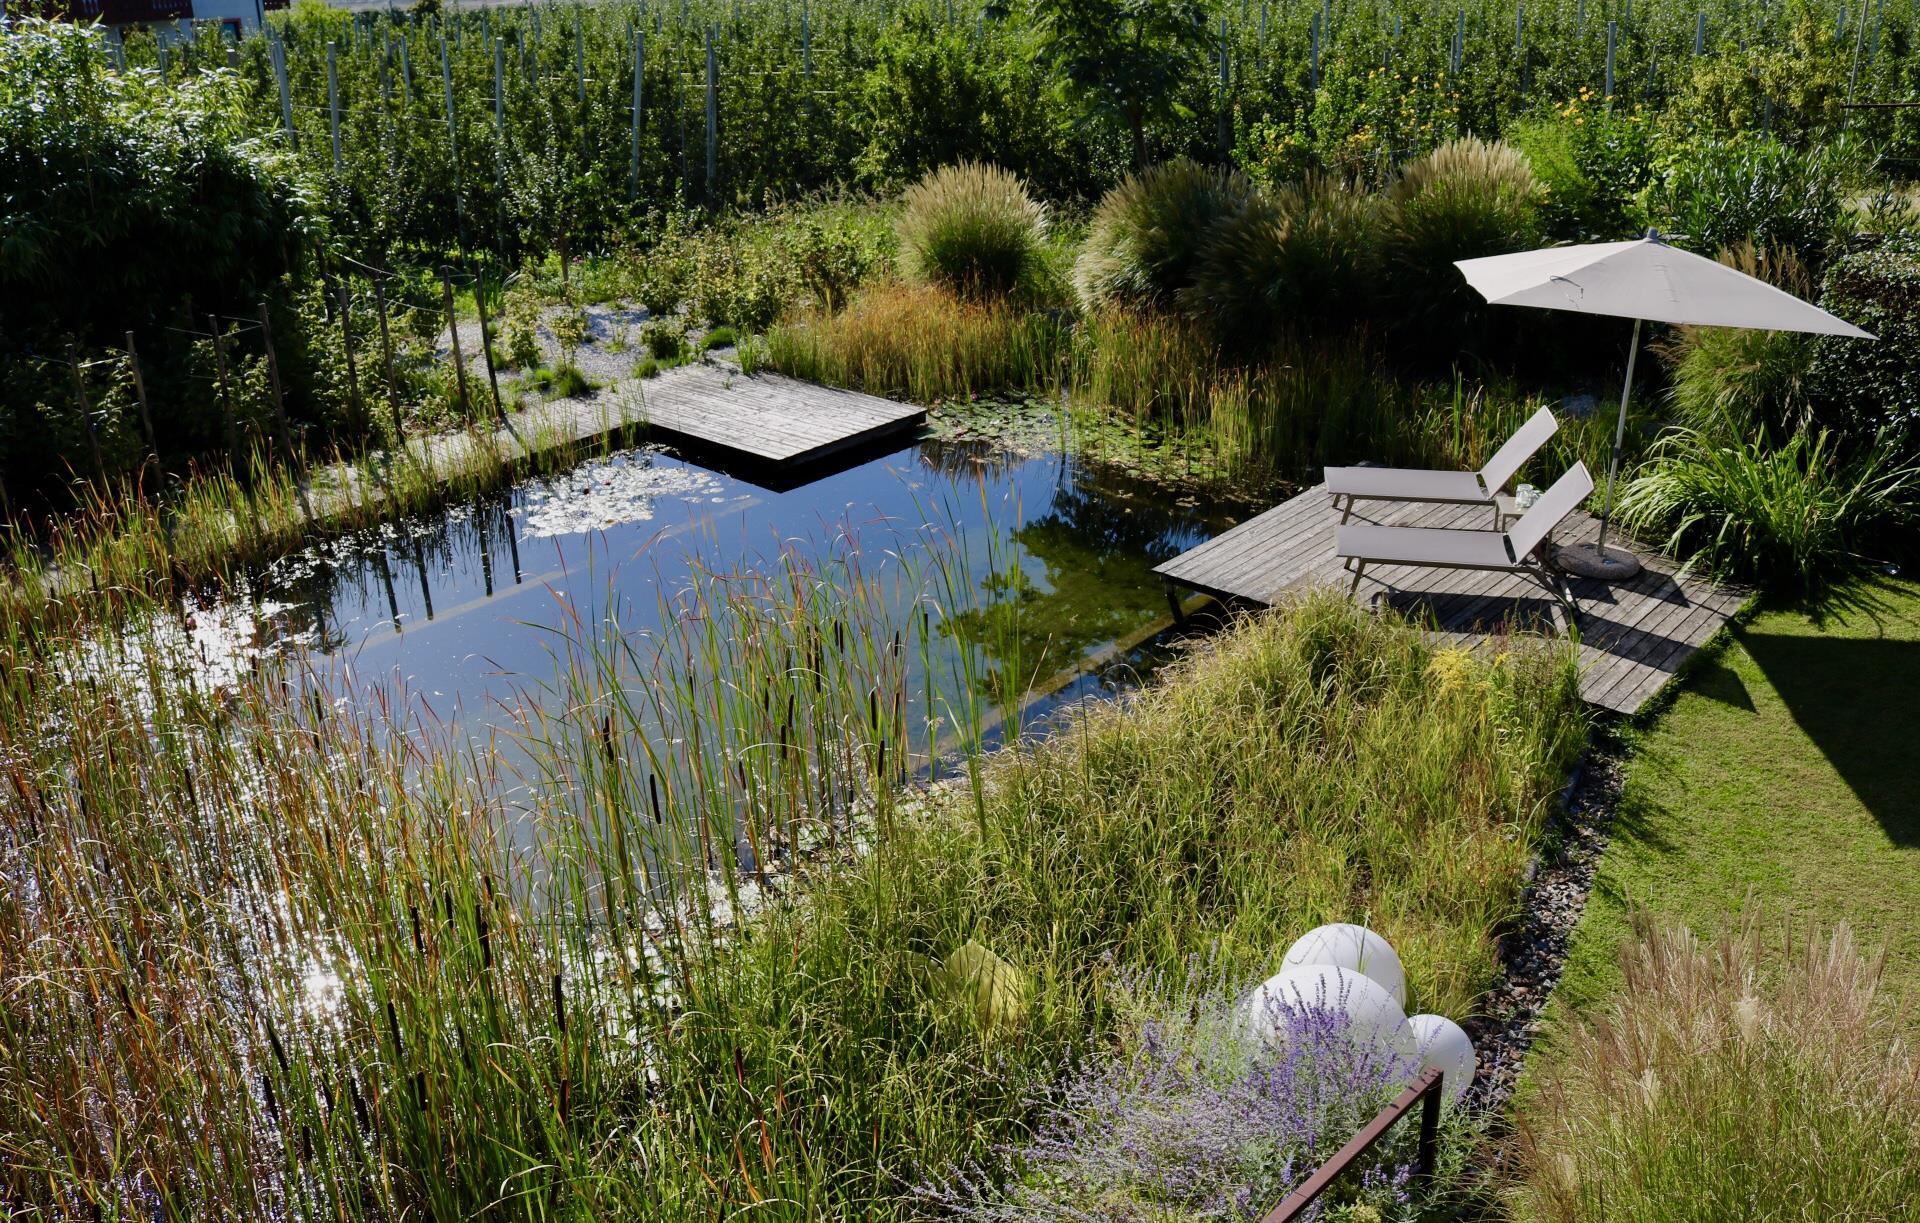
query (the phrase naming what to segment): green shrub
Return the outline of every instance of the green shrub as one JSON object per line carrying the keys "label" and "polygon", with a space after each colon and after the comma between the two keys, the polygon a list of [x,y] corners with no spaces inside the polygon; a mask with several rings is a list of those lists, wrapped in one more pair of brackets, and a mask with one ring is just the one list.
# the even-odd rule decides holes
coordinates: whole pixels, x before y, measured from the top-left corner
{"label": "green shrub", "polygon": [[687,348],[685,325],[665,320],[657,320],[642,329],[642,342],[650,356],[661,361],[673,360],[684,355]]}
{"label": "green shrub", "polygon": [[[1670,401],[1676,422],[1722,442],[1752,436],[1777,445],[1811,420],[1810,375],[1819,340],[1805,333],[1722,327],[1681,327],[1659,348],[1671,367]],[[1722,262],[1804,298],[1810,295],[1810,282],[1801,263],[1789,250],[1774,254],[1744,243],[1719,255]]]}
{"label": "green shrub", "polygon": [[685,301],[695,278],[695,238],[677,216],[669,219],[664,228],[645,252],[627,256],[625,292],[644,307],[653,317],[664,317],[677,312]]}
{"label": "green shrub", "polygon": [[1073,271],[1075,294],[1088,312],[1111,307],[1142,309],[1170,306],[1193,283],[1203,252],[1223,221],[1246,207],[1255,192],[1250,181],[1238,171],[1205,167],[1183,157],[1129,176],[1102,199],[1092,216],[1088,236]]}
{"label": "green shrub", "polygon": [[1668,153],[1666,168],[1655,183],[1650,205],[1659,225],[1682,237],[1690,248],[1709,252],[1748,241],[1756,246],[1791,250],[1811,266],[1818,266],[1835,236],[1846,201],[1840,157],[1826,145],[1797,149],[1771,137],[1707,138],[1689,141]]}
{"label": "green shrub", "polygon": [[[106,70],[97,27],[20,18],[0,38],[0,320],[0,477],[15,494],[56,483],[69,465],[87,472],[94,467],[63,364],[70,341],[91,362],[135,331],[159,442],[168,453],[219,446],[225,429],[217,398],[190,377],[186,327],[204,328],[207,313],[250,318],[264,297],[281,304],[287,244],[307,219],[309,205],[277,143],[253,139],[240,82],[225,70],[175,74],[167,85],[153,73]],[[297,334],[277,334],[283,362],[294,363]],[[103,455],[112,470],[119,462],[116,446]],[[100,427],[114,428],[117,418],[102,416]]]}
{"label": "green shrub", "polygon": [[779,231],[779,243],[810,303],[832,310],[843,304],[859,286],[889,265],[895,243],[892,232],[883,222],[875,208],[857,212],[845,208],[822,212],[809,212]]}
{"label": "green shrub", "polygon": [[551,399],[581,397],[596,389],[594,385],[576,365],[562,361],[550,366],[541,366],[528,373],[523,383],[526,387]]}
{"label": "green shrub", "polygon": [[695,258],[695,275],[691,291],[692,310],[701,320],[714,325],[737,325],[755,329],[767,328],[778,318],[793,297],[796,287],[791,268],[772,250],[739,231],[709,231]]}
{"label": "green shrub", "polygon": [[1377,201],[1345,180],[1311,174],[1303,183],[1252,194],[1243,206],[1218,224],[1181,299],[1189,312],[1230,345],[1243,350],[1269,342],[1283,329],[1305,334],[1338,329],[1361,320],[1374,293]]}
{"label": "green shrub", "polygon": [[1646,463],[1622,491],[1618,519],[1629,528],[1665,534],[1663,547],[1718,576],[1761,583],[1790,594],[1818,596],[1834,581],[1868,565],[1867,549],[1887,540],[1888,533],[1911,520],[1920,470],[1899,465],[1897,453],[1878,444],[1858,446],[1849,454],[1828,431],[1796,433],[1776,450],[1753,436],[1719,441],[1691,429],[1674,429],[1655,442]]}
{"label": "green shrub", "polygon": [[1920,243],[1910,239],[1844,255],[1832,262],[1823,280],[1820,302],[1823,307],[1879,337],[1874,341],[1825,336],[1817,341],[1811,377],[1821,422],[1851,437],[1888,430],[1899,436],[1904,451],[1911,454],[1920,443]]}
{"label": "green shrub", "polygon": [[1920,1193],[1920,1114],[1912,1105],[1920,1064],[1909,1041],[1909,1017],[1880,992],[1879,964],[1862,953],[1844,926],[1823,938],[1788,929],[1786,955],[1767,951],[1755,921],[1705,946],[1682,927],[1656,928],[1639,918],[1635,940],[1623,954],[1624,988],[1600,1015],[1575,1027],[1565,1051],[1550,1063],[1522,1112],[1515,1205],[1520,1219],[1557,1223],[1701,1219],[1785,1220],[1909,1218]]}
{"label": "green shrub", "polygon": [[506,367],[530,370],[541,364],[543,355],[538,334],[543,324],[544,302],[533,277],[524,273],[509,279],[502,297],[499,317],[495,320],[498,330],[496,359]]}
{"label": "green shrub", "polygon": [[1384,247],[1385,271],[1380,287],[1390,319],[1412,348],[1453,356],[1463,345],[1473,347],[1488,324],[1488,307],[1454,267],[1455,261],[1538,247],[1543,238],[1538,185],[1524,156],[1510,145],[1468,137],[1447,143],[1407,167],[1388,189]]}
{"label": "green shrub", "polygon": [[735,346],[737,339],[736,331],[732,326],[721,325],[711,329],[702,336],[699,347],[702,352],[709,352],[717,349]]}
{"label": "green shrub", "polygon": [[1585,90],[1574,99],[1517,121],[1508,128],[1503,137],[1522,152],[1541,187],[1540,209],[1543,225],[1550,235],[1573,241],[1606,241],[1634,237],[1645,230],[1645,214],[1639,196],[1652,174],[1652,126],[1641,109],[1611,108]]}
{"label": "green shrub", "polygon": [[991,165],[966,161],[929,173],[904,194],[902,211],[896,225],[904,274],[914,280],[968,296],[991,297],[1009,294],[1029,279],[1041,257],[1047,222],[1046,208],[1034,200],[1016,175]]}

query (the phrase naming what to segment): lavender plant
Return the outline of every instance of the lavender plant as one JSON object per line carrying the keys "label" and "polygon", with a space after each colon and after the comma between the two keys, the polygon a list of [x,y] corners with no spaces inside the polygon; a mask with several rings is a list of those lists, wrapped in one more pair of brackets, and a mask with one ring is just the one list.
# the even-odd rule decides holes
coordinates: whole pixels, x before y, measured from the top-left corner
{"label": "lavender plant", "polygon": [[[1164,976],[1123,974],[1114,996],[1121,1019],[1116,1048],[1092,1056],[1033,1104],[1038,1120],[1030,1140],[998,1149],[996,1161],[964,1164],[917,1190],[921,1201],[968,1223],[1022,1223],[1055,1219],[1075,1223],[1186,1223],[1190,1220],[1257,1220],[1365,1124],[1413,1075],[1414,1064],[1379,1043],[1352,1039],[1346,1014],[1322,1000],[1272,1009],[1250,1022],[1231,993],[1195,967],[1183,986],[1170,990]],[[1413,1213],[1411,1132],[1389,1134],[1340,1186],[1334,1209],[1349,1218],[1381,1219]]]}

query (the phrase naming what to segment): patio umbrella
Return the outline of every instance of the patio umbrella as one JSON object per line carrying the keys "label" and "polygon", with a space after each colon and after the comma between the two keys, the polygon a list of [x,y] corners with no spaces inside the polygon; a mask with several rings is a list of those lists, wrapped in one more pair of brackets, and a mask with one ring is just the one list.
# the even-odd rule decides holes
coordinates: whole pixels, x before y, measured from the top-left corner
{"label": "patio umbrella", "polygon": [[1607,481],[1598,543],[1561,550],[1561,567],[1586,576],[1619,580],[1638,572],[1639,562],[1626,552],[1607,553],[1605,545],[1643,321],[1790,331],[1872,339],[1869,333],[1784,291],[1712,259],[1674,248],[1651,229],[1645,238],[1630,241],[1563,246],[1456,262],[1469,284],[1491,304],[1528,306],[1634,319],[1634,328]]}

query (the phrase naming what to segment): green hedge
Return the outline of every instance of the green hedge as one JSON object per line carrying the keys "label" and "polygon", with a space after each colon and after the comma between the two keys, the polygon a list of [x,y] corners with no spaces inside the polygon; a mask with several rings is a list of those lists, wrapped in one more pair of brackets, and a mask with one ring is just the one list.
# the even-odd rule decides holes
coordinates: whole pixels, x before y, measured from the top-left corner
{"label": "green hedge", "polygon": [[1920,439],[1920,238],[1908,237],[1887,240],[1873,248],[1851,252],[1833,261],[1823,280],[1821,306],[1875,334],[1878,340],[1822,339],[1814,362],[1812,381],[1822,416],[1830,426],[1856,438],[1887,427],[1904,434],[1909,452]]}

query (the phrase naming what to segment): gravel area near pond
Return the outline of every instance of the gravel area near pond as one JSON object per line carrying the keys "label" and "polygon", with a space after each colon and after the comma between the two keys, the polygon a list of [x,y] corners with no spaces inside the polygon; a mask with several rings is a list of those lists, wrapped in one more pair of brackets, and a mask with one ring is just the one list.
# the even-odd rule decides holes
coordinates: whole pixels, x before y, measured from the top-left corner
{"label": "gravel area near pond", "polygon": [[1498,949],[1503,973],[1478,1016],[1463,1026],[1475,1044],[1480,1066],[1466,1100],[1469,1107],[1491,1118],[1499,1118],[1507,1108],[1546,1005],[1563,972],[1571,936],[1588,899],[1621,794],[1625,770],[1625,756],[1615,749],[1594,745],[1582,756],[1563,794],[1548,832],[1550,846],[1537,861],[1522,896],[1523,916],[1519,926],[1504,936]]}

